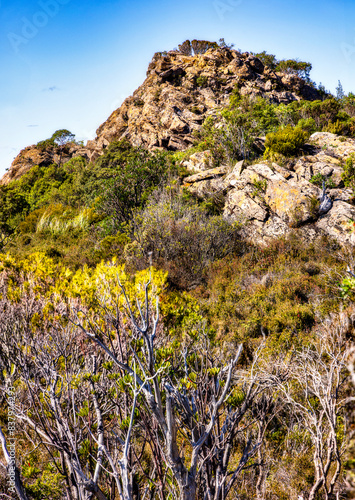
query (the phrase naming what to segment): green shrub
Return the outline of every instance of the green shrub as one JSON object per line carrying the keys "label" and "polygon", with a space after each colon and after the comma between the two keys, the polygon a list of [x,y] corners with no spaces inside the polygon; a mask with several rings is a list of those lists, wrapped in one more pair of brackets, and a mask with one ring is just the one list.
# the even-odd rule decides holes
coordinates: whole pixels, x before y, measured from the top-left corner
{"label": "green shrub", "polygon": [[135,210],[142,208],[153,190],[158,186],[162,186],[166,180],[176,172],[176,168],[170,154],[163,152],[151,153],[141,148],[136,148],[124,141],[111,143],[105,152],[96,163],[91,189],[98,199],[96,205],[99,212],[109,217],[111,229],[107,226],[108,230],[112,233],[119,231],[132,220]]}
{"label": "green shrub", "polygon": [[323,128],[324,131],[343,136],[355,136],[355,118],[349,118],[349,116],[342,112],[339,112],[337,120],[334,122],[329,121],[327,126]]}
{"label": "green shrub", "polygon": [[321,188],[323,183],[323,180],[325,180],[325,186],[330,189],[332,189],[336,187],[334,182],[331,178],[327,178],[325,179],[323,175],[320,173],[316,173],[318,174],[313,175],[309,182]]}
{"label": "green shrub", "polygon": [[221,215],[209,215],[207,207],[199,205],[190,198],[185,197],[178,189],[172,191],[168,189],[155,191],[145,208],[133,216],[131,237],[132,244],[127,246],[125,250],[127,260],[137,267],[146,267],[150,259],[165,269],[169,271],[169,280],[176,287],[185,289],[202,282],[204,278],[204,272],[210,263],[235,251],[240,247],[239,224],[226,222]]}
{"label": "green shrub", "polygon": [[51,147],[55,146],[55,143],[53,139],[49,139],[41,141],[36,144],[37,148],[38,148],[43,151]]}
{"label": "green shrub", "polygon": [[208,84],[208,77],[203,75],[200,75],[200,76],[196,78],[196,85],[199,87],[206,87]]}
{"label": "green shrub", "polygon": [[125,246],[130,243],[130,238],[125,234],[119,233],[114,236],[107,236],[102,240],[101,240],[99,244],[99,248],[96,250],[96,254],[99,259],[109,260],[115,256],[122,256]]}
{"label": "green shrub", "polygon": [[308,212],[309,212],[311,219],[315,220],[316,219],[317,219],[319,215],[320,199],[315,196],[313,196],[307,200],[306,207]]}
{"label": "green shrub", "polygon": [[350,117],[355,118],[355,96],[354,94],[350,92],[348,95],[343,98],[343,108],[344,110]]}
{"label": "green shrub", "polygon": [[262,196],[265,191],[266,191],[267,187],[267,182],[265,179],[263,180],[254,179],[252,183],[254,187],[254,191],[251,194],[252,197],[258,196]]}
{"label": "green shrub", "polygon": [[355,198],[355,154],[351,154],[347,159],[343,168],[342,179],[346,187],[352,188],[353,198]]}
{"label": "green shrub", "polygon": [[[315,121],[316,130],[320,131],[328,127],[330,123],[334,123],[338,118],[342,121],[350,119],[349,115],[338,115],[343,105],[337,100],[328,96],[328,98],[322,101],[322,100],[309,101],[305,100],[295,101],[286,106],[287,112],[290,119],[288,123],[294,125],[298,124],[299,120],[307,120],[311,118]],[[284,108],[281,104],[279,108]]]}
{"label": "green shrub", "polygon": [[303,130],[304,130],[310,135],[317,131],[317,128],[315,120],[312,118],[303,118],[299,120],[297,124],[297,127],[302,129]]}
{"label": "green shrub", "polygon": [[[281,347],[288,348],[306,340],[315,322],[338,310],[341,299],[340,294],[334,293],[339,281],[339,274],[345,265],[331,249],[333,244],[325,239],[314,245],[308,245],[295,234],[286,239],[276,239],[264,248],[245,246],[241,256],[232,255],[217,261],[209,266],[204,284],[193,292],[193,296],[198,298],[203,310],[207,316],[211,327],[216,330],[217,338],[221,342],[233,339],[244,342],[246,352],[262,338],[263,332],[267,335],[268,344],[277,350]],[[327,269],[327,280],[324,276],[323,269]]]}
{"label": "green shrub", "polygon": [[196,134],[198,139],[201,150],[210,149],[216,166],[223,162],[231,166],[238,160],[243,159],[253,159],[260,153],[255,146],[255,138],[266,133],[277,129],[279,122],[276,112],[277,106],[269,103],[266,99],[240,95],[236,88],[230,99],[230,105],[214,118],[210,116],[205,121],[200,131]]}
{"label": "green shrub", "polygon": [[289,125],[282,129],[281,129],[274,133],[267,134],[265,144],[266,149],[264,155],[267,160],[273,152],[286,156],[284,157],[292,157],[297,155],[309,136],[310,135],[299,127],[293,127]]}

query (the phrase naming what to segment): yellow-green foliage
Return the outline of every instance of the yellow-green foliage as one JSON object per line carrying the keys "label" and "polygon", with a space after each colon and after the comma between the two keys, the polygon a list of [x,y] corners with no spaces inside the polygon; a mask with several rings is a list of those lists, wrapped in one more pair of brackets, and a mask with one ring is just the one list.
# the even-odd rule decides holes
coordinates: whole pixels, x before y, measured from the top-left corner
{"label": "yellow-green foliage", "polygon": [[72,231],[77,232],[83,232],[88,230],[90,226],[97,218],[95,212],[91,209],[85,208],[79,211],[66,208],[60,205],[54,207],[50,206],[45,210],[39,218],[36,225],[36,232],[41,233],[45,233],[47,232],[53,235],[65,235]]}
{"label": "yellow-green foliage", "polygon": [[308,133],[300,128],[288,125],[284,128],[280,129],[276,132],[267,134],[265,144],[266,149],[264,155],[265,158],[269,158],[275,153],[288,157],[295,156],[308,138]]}
{"label": "yellow-green foliage", "polygon": [[53,462],[45,462],[43,467],[41,463],[41,468],[37,467],[39,457],[34,458],[30,456],[30,457],[24,460],[22,467],[22,473],[27,492],[31,495],[31,498],[38,500],[45,500],[49,498],[52,500],[62,499],[62,494],[64,487],[64,478],[58,471]]}
{"label": "yellow-green foliage", "polygon": [[153,268],[144,270],[138,272],[132,277],[127,274],[123,265],[118,265],[115,260],[109,263],[102,262],[93,269],[86,267],[78,270],[71,278],[69,283],[65,285],[64,290],[60,282],[58,286],[60,292],[67,296],[74,297],[80,297],[85,305],[90,305],[97,304],[98,302],[114,307],[116,303],[121,305],[125,302],[120,284],[124,286],[127,296],[132,303],[137,299],[144,303],[145,284],[150,282],[149,293],[149,297],[156,295],[160,295],[164,289],[167,273]]}
{"label": "yellow-green foliage", "polygon": [[4,273],[7,277],[8,283],[8,295],[10,299],[16,301],[31,291],[44,298],[49,298],[53,301],[65,301],[72,298],[80,298],[83,304],[88,306],[97,305],[101,302],[114,307],[115,303],[124,304],[124,299],[120,284],[124,286],[128,299],[134,302],[136,297],[144,301],[144,285],[150,281],[149,297],[155,294],[161,295],[165,287],[167,273],[153,268],[137,272],[133,277],[127,274],[123,265],[119,265],[114,258],[111,262],[102,262],[94,268],[84,267],[76,271],[71,270],[43,254],[38,252],[25,259],[18,261],[8,254],[0,256],[0,273]]}
{"label": "yellow-green foliage", "polygon": [[346,187],[350,187],[351,188],[353,192],[353,196],[355,197],[355,155],[351,154],[347,159],[343,168],[342,179],[343,180]]}
{"label": "yellow-green foliage", "polygon": [[[179,337],[186,331],[191,337],[198,335],[197,329],[204,323],[204,318],[198,301],[186,292],[172,292],[172,293],[164,295],[161,302],[161,310],[165,325],[171,334],[179,336]],[[211,335],[211,332],[207,332]]]}

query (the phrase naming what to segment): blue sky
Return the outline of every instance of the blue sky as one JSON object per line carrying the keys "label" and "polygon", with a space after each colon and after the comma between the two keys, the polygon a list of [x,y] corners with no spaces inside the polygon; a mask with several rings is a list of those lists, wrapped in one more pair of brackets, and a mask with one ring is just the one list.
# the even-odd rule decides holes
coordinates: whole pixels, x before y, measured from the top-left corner
{"label": "blue sky", "polygon": [[86,140],[94,137],[96,129],[123,100],[143,82],[148,65],[155,51],[170,50],[188,38],[216,40],[222,37],[244,51],[266,51],[280,58],[298,58],[313,63],[312,79],[334,92],[339,79],[346,92],[355,91],[355,0],[290,0],[224,0],[136,1],[98,0],[91,2],[80,0],[0,0],[0,65],[0,176],[10,165],[12,160],[22,148],[47,138],[57,129],[66,128],[76,134],[76,138]]}

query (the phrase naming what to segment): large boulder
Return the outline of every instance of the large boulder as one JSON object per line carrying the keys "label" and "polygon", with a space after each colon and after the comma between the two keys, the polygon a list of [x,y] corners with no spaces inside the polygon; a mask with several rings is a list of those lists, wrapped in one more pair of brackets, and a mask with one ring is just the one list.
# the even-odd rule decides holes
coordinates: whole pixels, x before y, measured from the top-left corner
{"label": "large boulder", "polygon": [[293,178],[288,180],[284,179],[281,180],[269,181],[265,193],[265,202],[275,214],[292,227],[298,226],[313,218],[312,204],[312,200],[320,196],[320,189],[304,180],[298,182]]}
{"label": "large boulder", "polygon": [[191,155],[188,160],[182,161],[182,166],[186,168],[187,171],[197,173],[202,172],[211,168],[212,166],[212,159],[211,154],[209,150],[205,151],[197,152]]}
{"label": "large boulder", "polygon": [[319,218],[315,225],[319,229],[323,232],[329,235],[338,241],[343,244],[349,243],[354,244],[355,242],[354,238],[355,234],[354,230],[355,212],[355,207],[343,201],[335,201],[331,210],[326,214]]}

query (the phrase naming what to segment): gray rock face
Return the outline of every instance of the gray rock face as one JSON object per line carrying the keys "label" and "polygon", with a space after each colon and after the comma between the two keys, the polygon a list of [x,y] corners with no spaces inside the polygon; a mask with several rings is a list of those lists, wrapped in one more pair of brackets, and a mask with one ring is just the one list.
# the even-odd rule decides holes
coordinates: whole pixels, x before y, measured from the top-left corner
{"label": "gray rock face", "polygon": [[256,220],[257,221],[263,222],[267,219],[268,213],[266,208],[263,208],[261,204],[257,202],[247,193],[242,190],[234,188],[228,194],[224,210],[224,215],[228,218],[235,220],[239,220],[243,222]]}
{"label": "gray rock face", "polygon": [[[310,241],[318,236],[326,234],[343,244],[355,244],[354,222],[355,218],[355,207],[349,203],[353,197],[351,189],[345,189],[341,180],[342,164],[350,154],[355,153],[355,140],[343,138],[327,133],[316,133],[310,138],[314,145],[323,147],[312,155],[301,157],[296,163],[293,172],[276,164],[260,163],[245,167],[243,162],[238,162],[232,170],[225,167],[206,170],[185,179],[187,188],[202,198],[216,191],[225,193],[224,216],[231,220],[239,220],[243,225],[243,234],[254,242],[264,244],[276,237],[286,235],[292,231],[297,231],[300,237]],[[336,187],[332,189],[323,189],[310,182],[313,176],[320,173],[326,179],[331,180]],[[191,169],[193,168],[195,157],[191,161]],[[184,164],[189,170],[189,161]]]}

